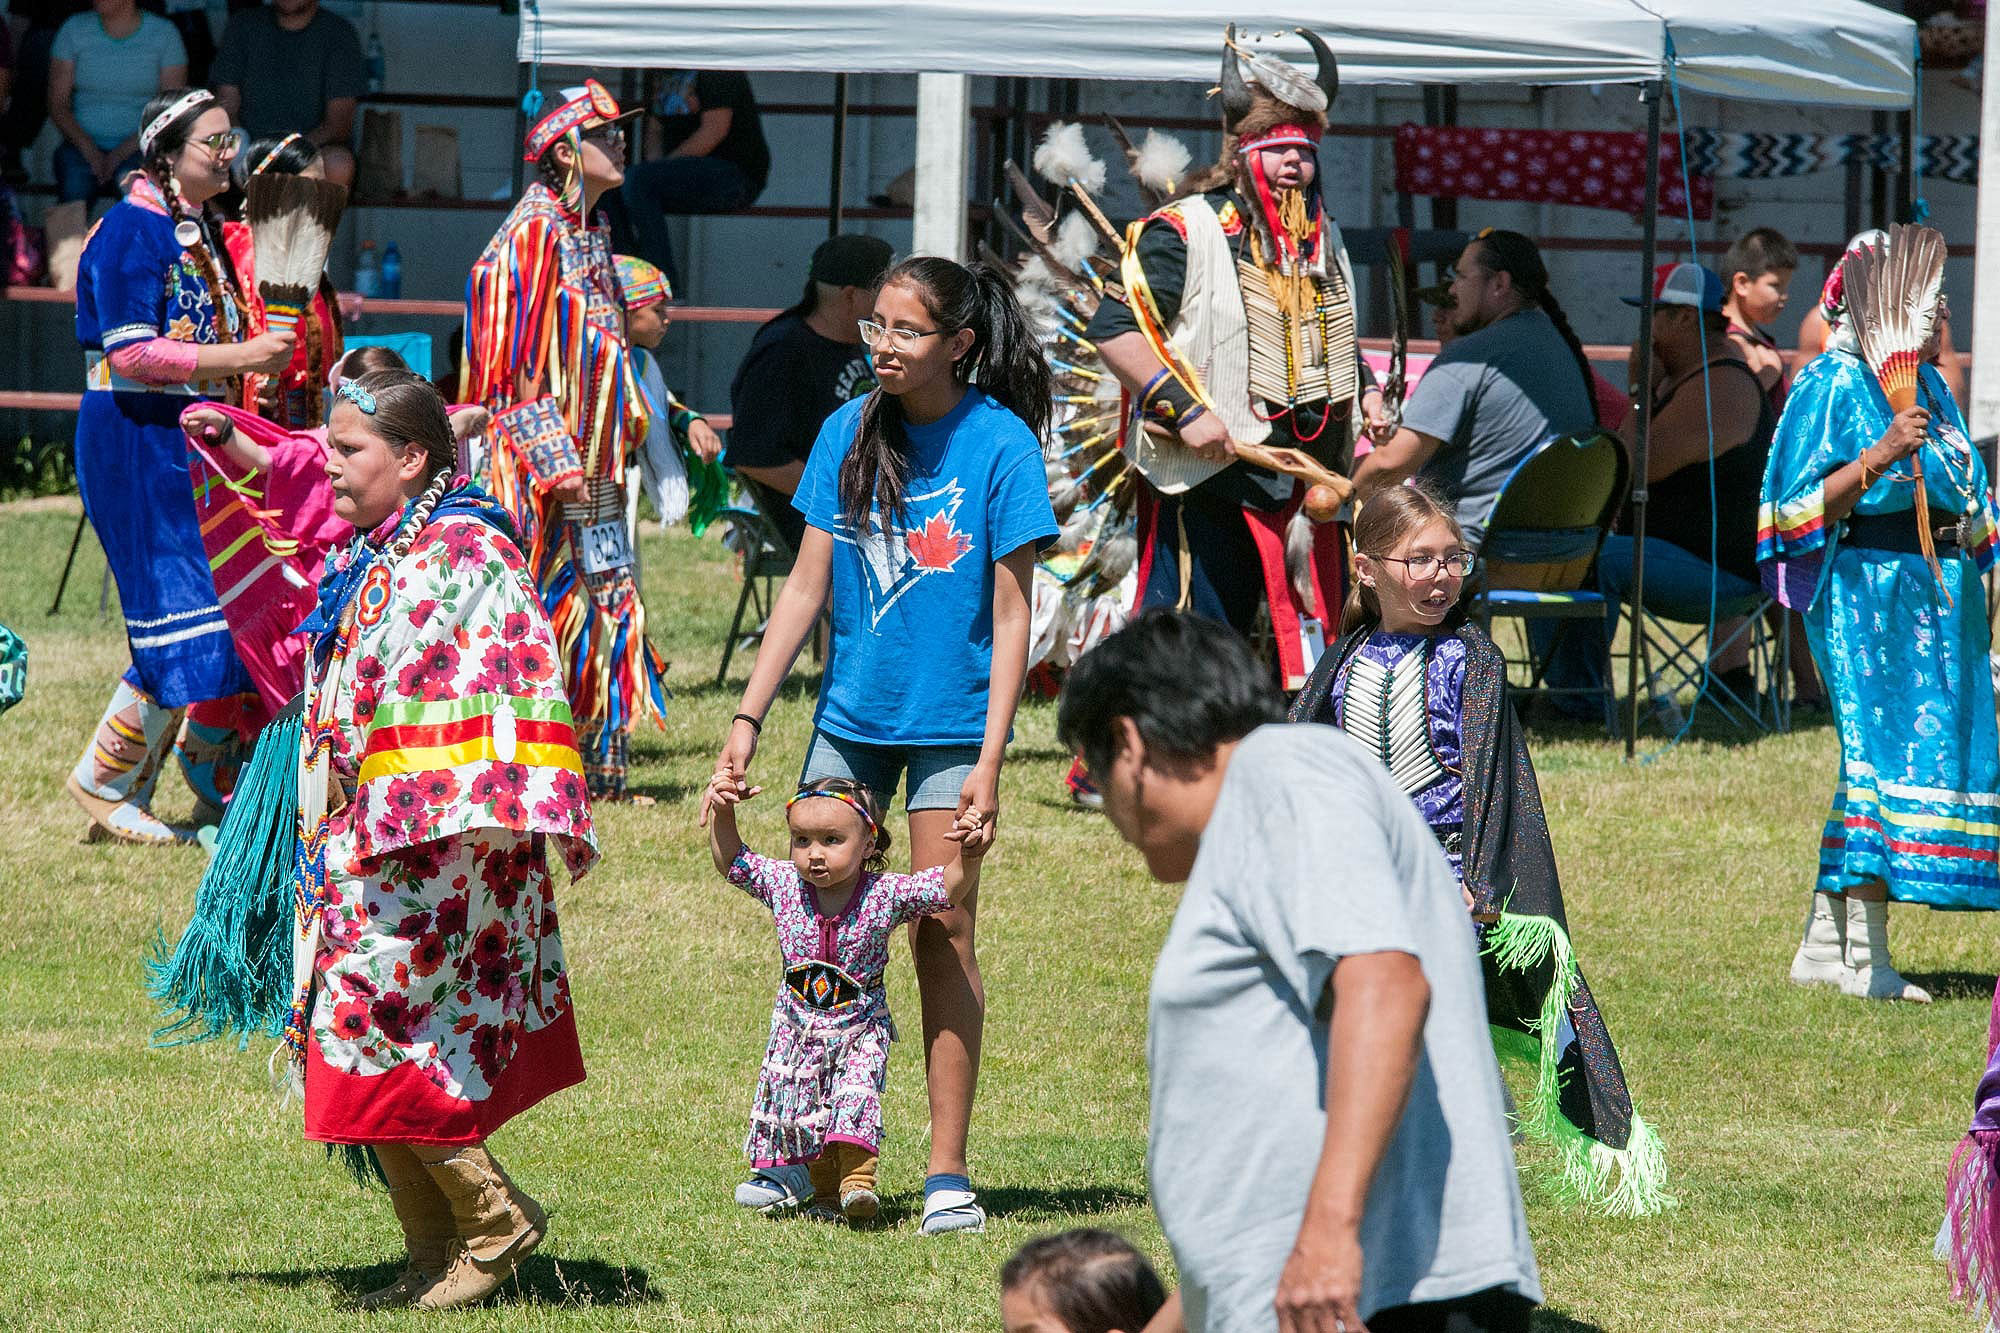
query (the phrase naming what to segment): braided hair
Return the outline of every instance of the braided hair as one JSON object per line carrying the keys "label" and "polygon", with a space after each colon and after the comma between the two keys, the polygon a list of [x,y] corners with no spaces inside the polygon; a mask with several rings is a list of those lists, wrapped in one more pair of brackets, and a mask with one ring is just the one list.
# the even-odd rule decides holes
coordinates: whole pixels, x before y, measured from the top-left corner
{"label": "braided hair", "polygon": [[428,380],[406,369],[369,370],[352,382],[375,403],[375,411],[367,416],[370,427],[392,445],[415,443],[424,448],[429,477],[425,490],[418,495],[387,553],[391,564],[406,554],[425,527],[439,502],[450,488],[457,474],[457,449],[443,400]]}
{"label": "braided hair", "polygon": [[[182,221],[196,223],[201,239],[188,249],[219,310],[214,331],[218,342],[234,341],[247,330],[249,313],[232,260],[220,240],[225,213],[220,200],[207,201],[198,213],[192,212],[180,194],[173,167],[174,160],[189,143],[192,128],[202,115],[220,105],[213,98],[194,103],[157,133],[143,155],[141,170],[158,192],[177,228]],[[147,102],[140,115],[140,126],[147,126],[190,93],[188,88],[164,89]],[[234,311],[234,320],[221,316],[224,305]]]}
{"label": "braided hair", "polygon": [[1580,341],[1550,288],[1548,271],[1533,240],[1522,233],[1489,228],[1477,237],[1477,260],[1486,273],[1507,273],[1524,306],[1536,305],[1548,318],[1571,351],[1582,377],[1585,400],[1590,404],[1593,426],[1600,425],[1594,383],[1594,373]]}

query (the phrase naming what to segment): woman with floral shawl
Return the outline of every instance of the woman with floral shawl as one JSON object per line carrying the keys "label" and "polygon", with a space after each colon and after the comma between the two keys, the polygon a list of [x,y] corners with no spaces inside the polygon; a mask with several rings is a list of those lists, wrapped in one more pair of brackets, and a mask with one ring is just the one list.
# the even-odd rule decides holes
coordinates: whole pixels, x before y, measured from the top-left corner
{"label": "woman with floral shawl", "polygon": [[[2000,909],[2000,764],[1988,654],[1990,641],[1981,576],[1993,563],[1995,543],[1985,469],[1949,391],[1932,366],[1920,367],[1918,406],[1896,414],[1861,356],[1844,301],[1842,266],[1829,277],[1820,306],[1830,328],[1827,349],[1795,378],[1771,451],[1762,491],[1758,557],[1765,584],[1787,606],[1802,612],[1812,655],[1830,691],[1840,738],[1840,774],[1822,836],[1813,904],[1789,975],[1800,985],[1834,985],[1850,996],[1928,1002],[1929,994],[1896,972],[1887,944],[1887,899],[1949,909]],[[1942,581],[1924,561],[1914,518],[1914,456],[1920,452]],[[1856,240],[1887,246],[1879,231]]]}
{"label": "woman with floral shawl", "polygon": [[341,384],[330,420],[328,466],[336,510],[358,534],[329,564],[313,616],[299,775],[300,846],[292,1005],[283,1037],[302,1087],[308,1139],[372,1148],[405,1234],[410,1260],[395,1282],[363,1303],[440,1308],[482,1300],[541,1242],[547,1219],[484,1149],[485,1139],[515,1114],[584,1077],[547,862],[552,850],[579,876],[596,857],[587,797],[551,633],[504,510],[456,473],[456,450],[442,400],[420,376],[386,369]]}

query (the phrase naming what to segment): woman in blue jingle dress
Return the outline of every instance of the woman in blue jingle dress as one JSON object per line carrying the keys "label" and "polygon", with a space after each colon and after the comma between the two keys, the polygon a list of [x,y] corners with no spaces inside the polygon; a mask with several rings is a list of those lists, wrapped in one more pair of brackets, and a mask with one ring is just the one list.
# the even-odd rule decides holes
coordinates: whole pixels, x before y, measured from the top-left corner
{"label": "woman in blue jingle dress", "polygon": [[[1949,390],[1931,365],[1921,366],[1917,406],[1895,413],[1858,351],[1837,266],[1820,301],[1830,331],[1826,351],[1802,370],[1785,405],[1763,484],[1758,556],[1765,583],[1785,605],[1802,610],[1813,659],[1830,687],[1841,744],[1841,772],[1823,833],[1813,905],[1790,974],[1799,985],[1834,985],[1850,996],[1928,1002],[1929,995],[1895,971],[1887,946],[1887,899],[1940,909],[2000,909],[2000,772],[1982,575],[1994,560],[1995,531],[1986,497],[1987,475]],[[1920,551],[1914,511],[1913,456],[1920,450],[1941,577],[1933,575]],[[1879,231],[1856,241],[1887,246]]]}
{"label": "woman in blue jingle dress", "polygon": [[175,89],[149,101],[139,125],[143,170],[91,233],[79,264],[75,326],[86,355],[86,387],[74,437],[79,492],[118,585],[132,661],[67,786],[99,834],[134,842],[172,842],[177,834],[150,812],[151,790],[184,708],[191,711],[181,757],[198,798],[197,820],[217,818],[229,784],[231,740],[257,721],[237,700],[252,686],[221,612],[229,589],[217,590],[198,528],[180,413],[194,398],[221,396],[223,383],[250,370],[274,373],[288,363],[295,339],[289,332],[242,337],[243,302],[216,224],[202,208],[227,185],[227,164],[236,147],[227,113],[207,91]]}

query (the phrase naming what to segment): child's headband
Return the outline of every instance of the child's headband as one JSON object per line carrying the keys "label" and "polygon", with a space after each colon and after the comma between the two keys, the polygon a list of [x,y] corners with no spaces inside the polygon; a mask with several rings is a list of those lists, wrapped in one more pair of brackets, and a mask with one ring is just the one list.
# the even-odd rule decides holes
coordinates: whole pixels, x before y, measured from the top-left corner
{"label": "child's headband", "polygon": [[879,837],[880,830],[875,818],[858,796],[849,791],[811,787],[801,787],[787,802],[787,811],[801,800],[812,798],[824,798],[833,799],[847,804],[858,813],[871,837]]}

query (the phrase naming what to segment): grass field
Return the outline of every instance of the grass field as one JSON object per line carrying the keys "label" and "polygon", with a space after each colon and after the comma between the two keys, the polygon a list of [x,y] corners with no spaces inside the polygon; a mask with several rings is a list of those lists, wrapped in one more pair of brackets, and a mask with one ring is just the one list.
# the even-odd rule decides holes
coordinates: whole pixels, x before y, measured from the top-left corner
{"label": "grass field", "polygon": [[[647,539],[648,602],[677,690],[667,731],[635,737],[635,781],[659,806],[599,812],[603,865],[559,896],[590,1080],[515,1121],[494,1144],[516,1175],[555,1211],[552,1235],[506,1303],[453,1316],[377,1315],[371,1328],[996,1329],[995,1272],[1020,1240],[1084,1222],[1122,1230],[1165,1268],[1171,1263],[1145,1197],[1144,988],[1175,903],[1097,818],[1067,807],[1049,705],[1026,705],[1005,778],[1001,838],[984,877],[981,949],[991,1005],[972,1166],[993,1220],[985,1236],[926,1239],[916,1233],[924,1123],[920,1048],[906,1040],[892,1061],[884,1168],[889,1226],[866,1233],[744,1216],[728,1200],[776,974],[769,918],[715,877],[694,827],[695,800],[748,662],[725,689],[711,685],[736,587],[731,560],[712,537]],[[1538,735],[1536,749],[1579,953],[1620,1048],[1639,1108],[1665,1136],[1680,1209],[1648,1220],[1594,1220],[1529,1189],[1529,1217],[1549,1300],[1542,1331],[1741,1330],[1966,1330],[1929,1248],[1940,1215],[1942,1167],[1970,1109],[2000,945],[2000,921],[1896,909],[1898,961],[1941,998],[1929,1008],[1870,1006],[1786,984],[1835,752],[1825,728],[1757,742],[1691,742],[1638,766],[1600,737]],[[386,1199],[350,1185],[266,1094],[265,1047],[152,1050],[140,957],[155,929],[185,920],[201,853],[88,844],[61,783],[125,658],[120,625],[97,614],[102,559],[88,535],[60,617],[45,615],[77,513],[73,500],[0,505],[0,618],[31,642],[29,697],[0,723],[0,1328],[283,1329],[346,1325],[342,1301],[386,1279],[401,1251]],[[782,779],[801,759],[816,678],[802,673],[771,717],[759,770]],[[745,816],[752,844],[774,847],[782,812],[768,799]],[[899,946],[891,1002],[914,1033],[915,989]],[[186,813],[186,788],[164,780],[162,813]]]}

